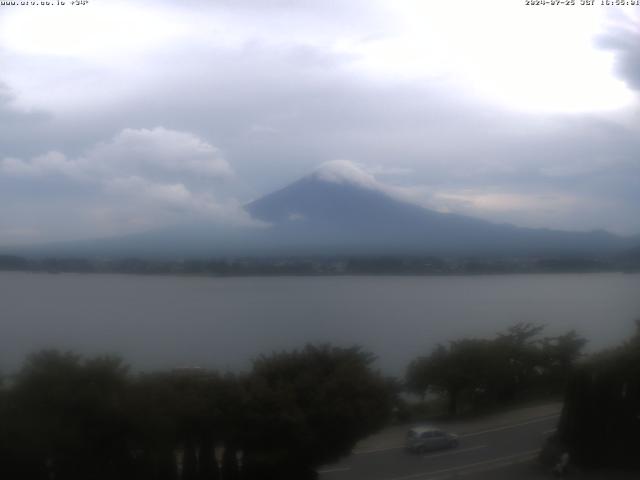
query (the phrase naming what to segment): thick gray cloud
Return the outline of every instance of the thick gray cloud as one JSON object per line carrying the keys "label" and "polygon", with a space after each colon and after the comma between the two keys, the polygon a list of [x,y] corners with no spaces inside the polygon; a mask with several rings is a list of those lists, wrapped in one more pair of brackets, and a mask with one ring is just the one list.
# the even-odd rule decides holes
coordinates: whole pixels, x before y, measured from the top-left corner
{"label": "thick gray cloud", "polygon": [[640,91],[640,15],[630,17],[626,16],[616,16],[612,27],[598,39],[597,45],[615,52],[617,70],[619,74],[631,88]]}

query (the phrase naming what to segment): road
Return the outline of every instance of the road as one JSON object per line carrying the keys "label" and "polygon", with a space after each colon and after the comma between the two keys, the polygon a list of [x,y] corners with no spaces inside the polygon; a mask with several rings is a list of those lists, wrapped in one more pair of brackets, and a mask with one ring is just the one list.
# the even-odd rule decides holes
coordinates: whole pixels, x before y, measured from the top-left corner
{"label": "road", "polygon": [[494,426],[461,434],[459,448],[420,454],[412,454],[405,452],[398,444],[380,448],[364,450],[352,455],[340,463],[325,467],[319,471],[321,480],[432,480],[464,476],[469,479],[484,478],[488,471],[503,469],[527,462],[536,457],[543,442],[554,430],[558,419],[558,413],[525,419],[513,423]]}

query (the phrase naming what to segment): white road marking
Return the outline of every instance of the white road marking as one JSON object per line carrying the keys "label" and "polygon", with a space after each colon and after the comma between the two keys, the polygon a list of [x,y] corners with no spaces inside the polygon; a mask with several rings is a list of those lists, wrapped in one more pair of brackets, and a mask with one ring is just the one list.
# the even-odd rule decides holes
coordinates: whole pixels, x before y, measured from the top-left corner
{"label": "white road marking", "polygon": [[405,480],[421,478],[426,479],[435,479],[436,477],[433,476],[454,472],[459,473],[465,470],[492,464],[501,464],[518,463],[510,461],[517,458],[520,461],[525,461],[539,452],[539,450],[535,449],[511,455],[464,465],[433,471],[424,472],[398,477],[394,477],[388,480]]}
{"label": "white road marking", "polygon": [[486,448],[489,446],[487,445],[480,445],[482,446],[468,447],[470,448],[461,449],[457,449],[452,451],[441,453],[435,454],[431,454],[423,455],[423,458],[435,458],[439,457],[452,455],[467,452],[481,449]]}
{"label": "white road marking", "polygon": [[541,433],[544,435],[548,435],[552,433],[555,433],[557,429],[554,428],[554,429],[547,430]]}
{"label": "white road marking", "polygon": [[460,435],[458,436],[461,438],[466,438],[483,434],[496,432],[528,425],[545,421],[559,416],[559,414],[554,414],[556,415],[552,415],[537,419],[510,425],[508,425],[491,429],[476,432]]}
{"label": "white road marking", "polygon": [[350,467],[345,467],[341,468],[337,468],[321,470],[317,471],[318,474],[324,474],[342,472],[349,471],[350,469]]}

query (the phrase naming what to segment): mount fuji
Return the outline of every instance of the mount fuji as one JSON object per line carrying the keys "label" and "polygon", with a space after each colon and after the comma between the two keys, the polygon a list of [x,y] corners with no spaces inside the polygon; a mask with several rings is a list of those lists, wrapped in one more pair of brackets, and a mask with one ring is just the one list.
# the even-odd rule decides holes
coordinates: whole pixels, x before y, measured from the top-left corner
{"label": "mount fuji", "polygon": [[576,232],[542,229],[522,228],[507,224],[498,224],[466,216],[430,210],[397,198],[372,178],[357,171],[330,168],[319,170],[282,189],[249,204],[245,208],[253,217],[271,225],[269,244],[274,247],[278,245],[297,251],[338,253],[467,255],[576,254],[593,254],[609,252],[626,246],[628,242],[622,238],[604,231]]}
{"label": "mount fuji", "polygon": [[638,242],[603,231],[578,232],[544,229],[523,228],[508,224],[499,224],[467,216],[431,210],[401,199],[390,189],[348,162],[333,162],[287,186],[245,205],[244,209],[259,226],[225,226],[204,222],[187,224],[126,236],[42,245],[28,250],[47,255],[171,257],[175,258],[236,256],[365,255],[481,255],[501,256],[512,255],[608,255],[635,246]]}

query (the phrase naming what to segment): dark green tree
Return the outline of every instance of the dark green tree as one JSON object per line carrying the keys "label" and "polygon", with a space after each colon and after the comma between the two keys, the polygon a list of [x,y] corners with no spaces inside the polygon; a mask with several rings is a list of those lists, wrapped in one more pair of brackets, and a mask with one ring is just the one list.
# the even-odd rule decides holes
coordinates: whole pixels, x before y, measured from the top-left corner
{"label": "dark green tree", "polygon": [[0,391],[0,478],[18,478],[22,480],[78,479],[107,480],[214,480],[220,472],[225,480],[244,479],[277,480],[315,478],[317,467],[349,453],[357,441],[385,424],[391,413],[397,386],[372,369],[373,356],[357,348],[336,348],[328,346],[308,346],[304,349],[259,357],[248,375],[234,376],[196,368],[133,376],[119,359],[111,357],[85,358],[71,353],[44,351],[30,356],[11,384]]}
{"label": "dark green tree", "polygon": [[246,402],[243,386],[237,378],[231,375],[222,376],[216,372],[202,369],[183,369],[177,371],[142,375],[136,379],[130,390],[128,409],[133,427],[134,436],[132,442],[141,474],[146,478],[172,478],[180,467],[184,480],[205,479],[214,479],[218,471],[214,458],[214,449],[217,444],[224,444],[228,452],[235,454],[234,445],[242,424]]}
{"label": "dark green tree", "polygon": [[406,383],[413,392],[424,396],[427,390],[443,393],[448,398],[448,414],[453,415],[458,414],[460,397],[465,394],[471,397],[483,393],[486,389],[488,375],[491,369],[490,341],[481,339],[462,339],[450,343],[448,347],[439,344],[428,356],[419,358],[410,364],[406,377]]}
{"label": "dark green tree", "polygon": [[638,439],[640,435],[640,321],[638,321],[635,335],[621,346],[598,353],[579,365],[571,374],[565,396],[564,406],[557,433],[545,450],[557,450],[558,444],[562,450],[569,451],[574,462],[582,465],[602,467],[607,466],[640,468],[640,443]]}
{"label": "dark green tree", "polygon": [[586,342],[573,331],[558,337],[538,338],[544,327],[530,323],[518,323],[490,340],[472,338],[453,341],[447,346],[439,345],[427,356],[419,357],[409,364],[405,377],[405,385],[408,391],[424,396],[428,391],[443,393],[448,400],[450,416],[459,413],[462,400],[466,408],[476,409],[483,405],[502,405],[543,392],[548,393],[558,393],[562,391],[569,369],[578,358]]}
{"label": "dark green tree", "polygon": [[127,382],[127,369],[119,359],[107,357],[85,361],[73,354],[54,351],[45,351],[30,356],[16,378],[5,408],[8,419],[7,429],[12,439],[12,461],[7,463],[9,478],[37,479],[54,477],[68,479],[85,478],[104,479],[113,478],[121,472],[126,471],[129,460],[126,442],[128,428],[123,408]]}
{"label": "dark green tree", "polygon": [[588,341],[581,337],[573,329],[565,334],[555,337],[547,337],[542,340],[541,345],[542,363],[544,370],[544,381],[548,389],[555,393],[563,391],[570,374],[574,366],[580,359],[583,355],[583,350]]}
{"label": "dark green tree", "polygon": [[263,356],[256,360],[248,383],[249,401],[247,412],[245,435],[241,439],[247,451],[247,472],[252,478],[271,479],[303,479],[316,477],[316,467],[332,462],[349,453],[357,441],[381,428],[390,417],[393,399],[388,382],[370,367],[375,357],[357,348],[340,348],[310,345],[302,350]]}

